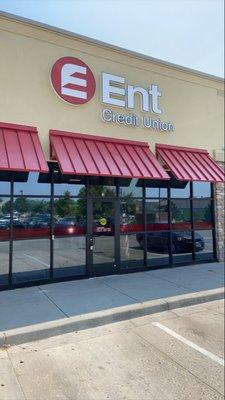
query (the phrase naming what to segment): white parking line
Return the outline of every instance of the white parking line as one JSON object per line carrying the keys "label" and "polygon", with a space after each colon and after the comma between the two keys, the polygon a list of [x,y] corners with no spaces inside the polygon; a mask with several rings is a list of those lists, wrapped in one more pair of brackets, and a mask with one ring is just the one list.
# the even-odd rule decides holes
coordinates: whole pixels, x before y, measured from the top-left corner
{"label": "white parking line", "polygon": [[41,264],[46,265],[44,266],[50,267],[50,265],[34,257],[24,253],[24,255],[36,261]]}
{"label": "white parking line", "polygon": [[167,333],[180,341],[196,350],[202,354],[206,356],[221,365],[224,366],[224,359],[221,358],[208,351],[192,342],[180,335],[160,323],[156,322],[154,322],[151,324],[159,328]]}

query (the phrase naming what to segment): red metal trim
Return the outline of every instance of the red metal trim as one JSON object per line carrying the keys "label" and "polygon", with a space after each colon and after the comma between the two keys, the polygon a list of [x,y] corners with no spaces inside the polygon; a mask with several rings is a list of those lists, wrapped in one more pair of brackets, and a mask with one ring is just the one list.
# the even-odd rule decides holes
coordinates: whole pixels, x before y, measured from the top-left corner
{"label": "red metal trim", "polygon": [[13,124],[5,123],[0,123],[0,133],[1,149],[0,170],[9,171],[27,172],[31,171],[47,173],[50,172],[46,161],[44,155],[38,135],[38,131],[35,127],[31,127]]}
{"label": "red metal trim", "polygon": [[[214,173],[218,175],[217,176],[221,177],[221,180],[225,175],[225,171],[216,163],[215,165],[215,160],[209,155],[208,154],[207,159],[211,161],[210,162],[211,168],[212,168]],[[203,155],[202,160],[205,162],[206,161],[204,156]]]}
{"label": "red metal trim", "polygon": [[[120,175],[119,173],[118,176],[122,176],[123,175],[122,171],[121,167],[122,168],[118,163],[116,159],[112,156],[109,146],[109,144],[107,143],[105,144],[104,145],[110,155],[111,158],[113,163],[116,167],[117,170],[120,171]],[[117,175],[115,172],[115,176]]]}
{"label": "red metal trim", "polygon": [[206,149],[192,148],[179,146],[162,144],[157,143],[155,146],[157,153],[157,150],[164,149],[174,150],[181,151],[186,151],[196,153],[207,153],[208,155],[208,151]]}
{"label": "red metal trim", "polygon": [[53,153],[57,157],[62,173],[67,174],[74,174],[74,175],[116,177],[146,179],[163,179],[170,180],[169,176],[164,170],[155,157],[151,152],[147,143],[108,138],[91,135],[84,135],[80,134],[56,131],[50,130],[50,139]]}
{"label": "red metal trim", "polygon": [[31,126],[21,125],[9,123],[0,122],[0,128],[3,128],[13,130],[23,131],[36,132],[36,133],[38,132],[36,127]]}
{"label": "red metal trim", "polygon": [[201,181],[203,179],[207,179],[206,166],[204,167],[206,168],[199,168],[200,165],[202,165],[201,158],[202,160],[202,155],[199,154],[198,158],[196,161],[196,156],[191,152],[185,152],[187,153],[183,153],[183,157],[186,162],[186,156],[188,160],[187,163],[190,163],[190,166],[191,168],[198,177],[200,177]]}
{"label": "red metal trim", "polygon": [[126,159],[125,155],[124,155],[122,150],[119,145],[120,145],[120,143],[116,143],[118,144],[115,144],[116,149],[121,158],[121,160],[122,160],[124,164],[124,168],[128,170],[129,171],[129,175],[132,175],[132,171]]}
{"label": "red metal trim", "polygon": [[183,176],[179,170],[174,162],[174,160],[171,160],[169,156],[164,151],[163,154],[159,153],[160,157],[167,163],[167,165],[170,169],[175,175],[178,178],[176,179],[185,180],[184,178],[179,178],[179,173],[182,177]]}
{"label": "red metal trim", "polygon": [[103,136],[97,136],[88,134],[84,134],[80,133],[64,131],[55,130],[49,129],[50,137],[53,135],[56,136],[64,136],[75,138],[79,138],[84,140],[103,141],[103,142],[118,143],[128,144],[146,147],[149,147],[149,143],[140,141],[135,141],[123,139],[111,138]]}
{"label": "red metal trim", "polygon": [[157,157],[163,160],[168,166],[174,174],[178,180],[185,181],[219,182],[224,182],[224,172],[220,166],[212,159],[207,150],[197,149],[175,146],[156,144],[156,153]]}
{"label": "red metal trim", "polygon": [[[117,173],[121,175],[122,174],[116,162],[112,156],[107,146],[107,143],[100,142],[96,142],[96,146],[100,152],[105,153],[105,163],[111,175],[111,176],[115,176]],[[115,172],[116,171],[118,172]]]}

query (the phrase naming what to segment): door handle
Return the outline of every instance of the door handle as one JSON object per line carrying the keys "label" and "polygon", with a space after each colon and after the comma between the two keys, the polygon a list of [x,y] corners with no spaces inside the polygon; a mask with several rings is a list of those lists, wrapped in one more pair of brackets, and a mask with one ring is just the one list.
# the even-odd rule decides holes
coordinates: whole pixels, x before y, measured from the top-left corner
{"label": "door handle", "polygon": [[89,243],[90,245],[90,250],[93,250],[93,247],[95,243],[95,238],[93,235],[90,239]]}

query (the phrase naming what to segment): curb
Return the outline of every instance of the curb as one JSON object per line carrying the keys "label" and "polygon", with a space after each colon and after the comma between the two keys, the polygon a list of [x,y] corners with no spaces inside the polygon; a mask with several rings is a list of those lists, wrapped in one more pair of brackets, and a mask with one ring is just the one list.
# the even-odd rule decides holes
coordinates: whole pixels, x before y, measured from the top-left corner
{"label": "curb", "polygon": [[83,330],[121,321],[132,319],[152,314],[175,309],[199,304],[216,300],[224,299],[224,289],[222,288],[192,293],[140,303],[130,305],[78,316],[58,320],[15,329],[0,333],[0,346],[16,345],[44,339],[68,333],[70,332]]}

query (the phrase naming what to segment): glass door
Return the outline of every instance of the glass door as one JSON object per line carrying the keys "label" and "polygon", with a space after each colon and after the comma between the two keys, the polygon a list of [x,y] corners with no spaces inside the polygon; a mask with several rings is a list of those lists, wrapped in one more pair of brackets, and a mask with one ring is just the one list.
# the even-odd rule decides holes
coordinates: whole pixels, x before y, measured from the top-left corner
{"label": "glass door", "polygon": [[115,201],[113,200],[91,199],[90,210],[89,217],[90,215],[90,221],[89,228],[90,226],[89,245],[89,257],[88,257],[90,266],[89,267],[90,275],[95,276],[111,274],[118,272],[115,254],[116,254],[115,237],[116,227],[115,208]]}

